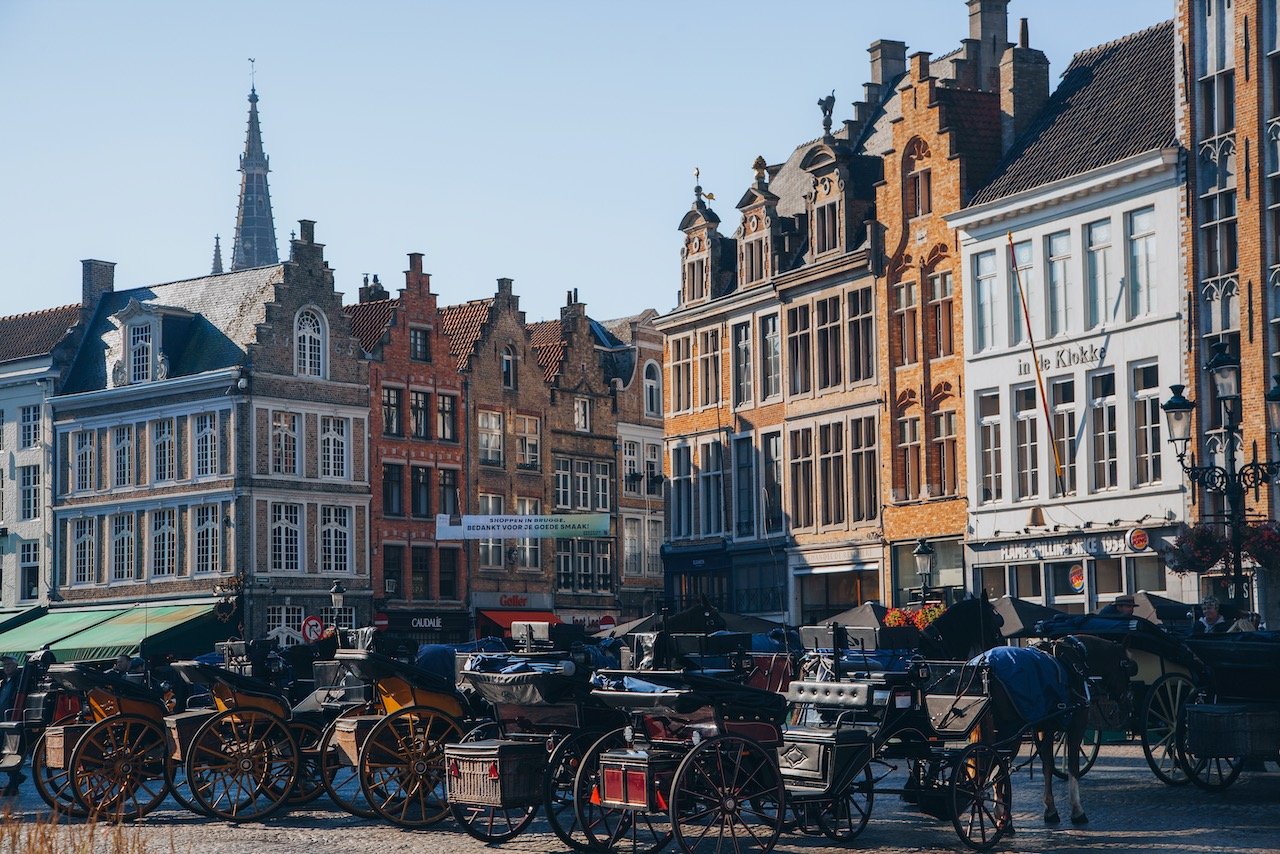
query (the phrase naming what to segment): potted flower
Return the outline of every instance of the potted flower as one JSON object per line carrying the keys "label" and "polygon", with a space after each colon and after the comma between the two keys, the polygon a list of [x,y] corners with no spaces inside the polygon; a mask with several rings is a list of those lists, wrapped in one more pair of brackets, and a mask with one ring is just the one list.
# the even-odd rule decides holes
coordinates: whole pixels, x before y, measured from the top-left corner
{"label": "potted flower", "polygon": [[1242,550],[1250,556],[1260,567],[1269,572],[1280,570],[1280,523],[1272,519],[1247,526],[1243,534]]}
{"label": "potted flower", "polygon": [[1217,526],[1201,523],[1193,526],[1181,526],[1172,546],[1162,549],[1160,553],[1167,567],[1178,574],[1195,573],[1203,573],[1217,566],[1229,550],[1229,544]]}

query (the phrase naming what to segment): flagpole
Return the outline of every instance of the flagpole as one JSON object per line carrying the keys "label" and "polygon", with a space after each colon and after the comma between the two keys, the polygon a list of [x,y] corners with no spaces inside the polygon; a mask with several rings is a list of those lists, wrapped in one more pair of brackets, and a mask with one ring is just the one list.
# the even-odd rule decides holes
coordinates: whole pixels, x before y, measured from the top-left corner
{"label": "flagpole", "polygon": [[1022,285],[1014,247],[1012,232],[1008,231],[1007,235],[1010,265],[1019,296],[1028,340],[1030,347],[1042,409],[1044,414],[1055,466],[1055,475],[1059,489],[1063,487],[1063,467],[1053,430],[1053,424],[1044,385],[1043,375],[1033,332],[1026,295]]}

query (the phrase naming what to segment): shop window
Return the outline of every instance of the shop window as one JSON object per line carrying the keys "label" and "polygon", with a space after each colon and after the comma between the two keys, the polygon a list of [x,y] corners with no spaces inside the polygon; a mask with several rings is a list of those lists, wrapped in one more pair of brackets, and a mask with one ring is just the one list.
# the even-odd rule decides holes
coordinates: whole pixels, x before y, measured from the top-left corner
{"label": "shop window", "polygon": [[1005,568],[1002,564],[1001,566],[987,566],[978,568],[980,582],[989,599],[995,600],[1008,594],[1007,578]]}
{"label": "shop window", "polygon": [[1122,564],[1119,558],[1106,558],[1094,560],[1094,593],[1101,595],[1122,593],[1124,590]]}
{"label": "shop window", "polygon": [[1020,598],[1039,598],[1042,594],[1040,572],[1040,566],[1036,564],[1020,564],[1014,566],[1014,589],[1011,594]]}
{"label": "shop window", "polygon": [[1167,585],[1165,569],[1161,566],[1158,556],[1153,555],[1130,558],[1134,579],[1135,589],[1157,592],[1165,590]]}

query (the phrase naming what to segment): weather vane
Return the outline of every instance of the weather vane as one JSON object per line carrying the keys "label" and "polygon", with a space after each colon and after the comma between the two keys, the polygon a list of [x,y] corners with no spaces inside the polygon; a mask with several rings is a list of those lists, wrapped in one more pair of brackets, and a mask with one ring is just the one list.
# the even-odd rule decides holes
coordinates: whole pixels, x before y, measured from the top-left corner
{"label": "weather vane", "polygon": [[255,83],[256,83],[255,70],[255,58],[247,58],[251,65],[251,89],[256,88]]}

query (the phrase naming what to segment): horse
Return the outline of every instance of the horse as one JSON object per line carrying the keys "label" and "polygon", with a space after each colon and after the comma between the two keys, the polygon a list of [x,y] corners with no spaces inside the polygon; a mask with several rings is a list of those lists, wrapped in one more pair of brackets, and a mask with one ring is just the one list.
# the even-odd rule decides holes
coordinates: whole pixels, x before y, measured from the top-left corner
{"label": "horse", "polygon": [[988,600],[984,592],[980,597],[967,598],[953,604],[921,631],[918,646],[919,652],[925,659],[947,661],[966,661],[992,648],[1004,645],[1005,639],[999,631],[1003,621]]}

